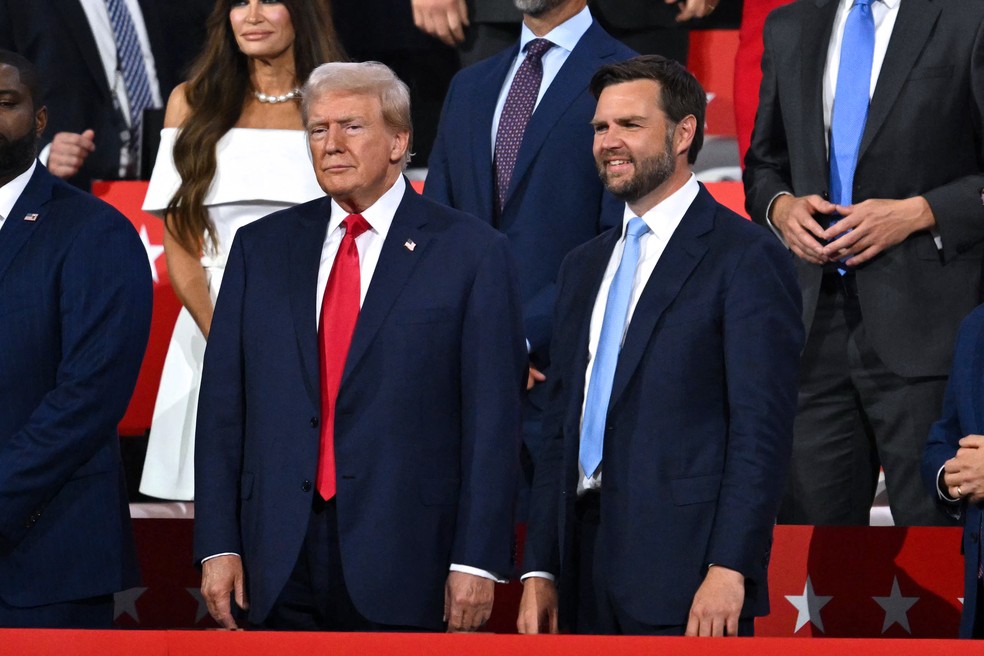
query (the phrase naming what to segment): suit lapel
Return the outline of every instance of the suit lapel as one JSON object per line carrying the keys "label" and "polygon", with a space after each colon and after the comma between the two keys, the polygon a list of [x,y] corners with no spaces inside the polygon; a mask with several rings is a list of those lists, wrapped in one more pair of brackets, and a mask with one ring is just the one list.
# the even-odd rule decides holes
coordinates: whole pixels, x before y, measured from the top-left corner
{"label": "suit lapel", "polygon": [[[2,281],[10,265],[18,252],[37,228],[47,218],[43,207],[51,198],[54,179],[39,162],[27,185],[0,229],[0,281]],[[38,216],[33,220],[25,220],[24,217],[33,214]]]}
{"label": "suit lapel", "polygon": [[499,54],[489,73],[475,91],[476,97],[471,105],[476,113],[467,119],[471,125],[471,153],[475,154],[474,160],[472,186],[476,191],[481,212],[477,215],[489,222],[494,215],[493,182],[494,178],[493,165],[493,148],[492,125],[500,91],[510,67],[518,52],[518,44]]}
{"label": "suit lapel", "polygon": [[562,115],[575,100],[587,90],[591,76],[602,63],[602,59],[614,52],[614,44],[600,44],[601,29],[594,21],[570,54],[534,111],[525,131],[505,201],[507,206],[542,146]]}
{"label": "suit lapel", "polygon": [[933,30],[941,10],[940,3],[933,3],[928,0],[905,0],[899,7],[899,11],[885,57],[872,98],[858,156],[860,160],[892,110],[908,75],[924,48]]}
{"label": "suit lapel", "polygon": [[60,16],[67,30],[71,34],[81,53],[82,58],[88,67],[100,93],[108,99],[112,99],[111,92],[104,67],[84,10],[78,0],[53,0],[57,8],[55,13]]}
{"label": "suit lapel", "polygon": [[[801,76],[803,105],[800,109],[803,115],[803,126],[807,133],[804,142],[808,151],[804,154],[809,160],[808,170],[817,172],[819,180],[829,181],[829,170],[823,108],[823,81],[826,65],[828,48],[833,28],[833,24],[838,4],[837,0],[816,0],[816,14],[813,20],[804,20],[801,26],[800,45],[798,49],[802,65]],[[830,187],[828,182],[823,188]]]}
{"label": "suit lapel", "polygon": [[[424,203],[408,183],[402,200],[395,215],[386,238],[359,316],[348,354],[342,380],[344,385],[372,342],[397,298],[409,279],[415,266],[425,255],[431,236],[422,230],[427,223],[426,212],[422,205]],[[410,250],[404,246],[408,239],[415,243],[414,249]]]}
{"label": "suit lapel", "polygon": [[[981,362],[984,357],[984,330],[980,330],[978,335],[976,344],[973,352],[972,365],[969,369],[971,373],[971,395],[968,401],[972,414],[967,416],[972,416],[974,425],[965,427],[971,434],[980,434],[984,428],[984,380],[984,369]],[[958,404],[964,402],[958,400]]]}
{"label": "suit lapel", "polygon": [[326,197],[323,201],[299,207],[300,216],[295,217],[295,222],[288,246],[289,288],[291,310],[303,369],[305,383],[312,400],[316,405],[320,403],[320,367],[318,347],[317,319],[318,315],[316,306],[318,273],[323,244],[326,236],[331,210],[330,199]]}
{"label": "suit lapel", "polygon": [[712,229],[716,204],[703,186],[670,239],[646,285],[631,318],[616,368],[609,408],[613,406],[622,393],[642,359],[645,351],[650,343],[656,324],[666,309],[678,295],[681,289],[708,249],[701,237]]}

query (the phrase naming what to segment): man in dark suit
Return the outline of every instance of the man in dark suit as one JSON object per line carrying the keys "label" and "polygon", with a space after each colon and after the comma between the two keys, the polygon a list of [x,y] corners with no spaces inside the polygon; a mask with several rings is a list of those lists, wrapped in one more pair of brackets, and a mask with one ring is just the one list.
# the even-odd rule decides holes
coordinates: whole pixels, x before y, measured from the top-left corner
{"label": "man in dark suit", "polygon": [[559,626],[581,633],[728,635],[752,633],[752,618],[768,613],[767,573],[772,532],[790,454],[799,352],[803,342],[799,300],[791,258],[768,233],[716,203],[689,170],[702,144],[706,96],[696,79],[675,61],[647,56],[600,68],[590,85],[599,102],[594,117],[594,157],[607,189],[626,201],[621,229],[613,229],[571,252],[561,270],[555,323],[566,327],[555,334],[549,404],[544,421],[545,445],[536,469],[524,566],[524,590],[518,625],[522,632],[554,630]]}
{"label": "man in dark suit", "polygon": [[116,429],[132,393],[149,334],[153,287],[146,253],[130,223],[111,207],[55,178],[35,161],[37,141],[45,127],[46,111],[40,104],[40,83],[33,66],[17,54],[0,50],[0,399],[0,627],[55,627],[110,628],[113,620],[113,593],[137,584],[139,579]]}
{"label": "man in dark suit", "polygon": [[960,628],[960,638],[984,638],[984,624],[981,605],[982,581],[978,574],[981,562],[981,531],[984,514],[981,507],[984,500],[984,386],[984,306],[980,306],[964,320],[957,338],[952,369],[944,399],[941,418],[932,426],[923,456],[922,467],[923,478],[933,500],[948,514],[965,524],[961,550],[965,559],[964,595]]}
{"label": "man in dark suit", "polygon": [[494,581],[510,572],[513,494],[519,447],[520,397],[525,366],[518,292],[505,238],[474,218],[418,197],[400,174],[410,148],[409,90],[382,63],[331,64],[319,66],[305,85],[303,110],[318,180],[329,196],[279,213],[239,230],[231,251],[205,357],[196,448],[196,561],[204,561],[202,587],[213,618],[231,628],[230,591],[242,607],[248,598],[250,623],[269,628],[334,630],[427,629],[471,630],[483,624],[492,607]]}
{"label": "man in dark suit", "polygon": [[932,524],[944,521],[920,487],[919,470],[923,443],[940,408],[958,323],[980,300],[984,231],[981,193],[984,177],[984,4],[971,0],[806,0],[775,9],[765,24],[760,103],[745,172],[746,205],[753,220],[770,226],[796,257],[807,331],[791,475],[779,519],[782,523],[867,524],[880,466],[884,469],[892,514],[897,525]]}
{"label": "man in dark suit", "polygon": [[[544,398],[542,386],[534,386],[548,365],[552,309],[556,293],[555,280],[561,261],[569,251],[619,221],[622,206],[601,187],[590,156],[591,120],[595,103],[587,89],[592,74],[601,65],[630,58],[634,53],[604,32],[592,19],[583,0],[549,0],[527,8],[521,41],[507,51],[458,73],[449,90],[431,157],[424,193],[430,198],[483,219],[508,237],[510,248],[518,265],[526,335],[530,354],[530,391],[524,406],[524,440],[531,455],[539,451],[539,420]],[[510,119],[510,95],[518,96],[514,88],[533,89],[525,125]],[[545,39],[551,44],[538,61],[529,48]],[[542,73],[534,87],[524,73],[527,68]]]}
{"label": "man in dark suit", "polygon": [[[123,78],[113,69],[121,67],[105,0],[0,0],[0,47],[17,52],[35,63],[43,78],[42,99],[51,114],[41,145],[50,146],[46,159],[49,171],[87,190],[92,180],[134,177],[139,168],[138,148],[128,149],[129,163],[121,161],[126,140],[130,138],[129,121],[117,107],[119,94],[127,95]],[[209,0],[140,1],[126,4],[131,9],[131,20],[138,34],[146,34],[149,52],[143,52],[154,107],[162,107],[174,87],[184,79],[188,65],[198,53],[204,40],[205,20],[212,5]]]}

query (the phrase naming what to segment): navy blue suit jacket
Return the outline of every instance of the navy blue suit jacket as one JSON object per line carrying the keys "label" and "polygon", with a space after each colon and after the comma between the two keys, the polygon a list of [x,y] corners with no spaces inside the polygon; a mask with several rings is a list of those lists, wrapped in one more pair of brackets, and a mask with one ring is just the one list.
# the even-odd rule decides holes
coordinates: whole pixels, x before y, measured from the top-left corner
{"label": "navy blue suit jacket", "polygon": [[[422,198],[408,187],[387,236],[356,326],[337,402],[335,443],[339,540],[347,588],[358,611],[371,622],[441,630],[445,582],[451,562],[506,574],[511,568],[512,503],[519,448],[520,395],[525,376],[525,354],[515,276],[503,237],[473,218]],[[243,554],[252,621],[265,619],[295,565],[308,526],[319,450],[320,397],[317,334],[316,283],[331,207],[326,197],[282,211],[239,230],[232,247],[206,350],[197,435],[195,559],[228,551]]]}
{"label": "navy blue suit jacket", "polygon": [[[640,622],[656,625],[684,625],[694,595],[710,563],[737,570],[746,576],[745,617],[768,613],[767,572],[773,526],[790,457],[800,349],[804,339],[800,313],[800,296],[791,257],[768,232],[719,205],[703,187],[662,253],[633,313],[618,360],[606,425],[602,465],[601,517],[595,574],[605,579],[617,603]],[[579,426],[585,385],[590,317],[604,271],[621,231],[615,228],[572,252],[562,265],[555,322],[568,328],[555,334],[550,399],[544,419],[545,443],[534,481],[525,570],[560,573],[562,598],[577,590],[566,589],[578,471]]]}
{"label": "navy blue suit jacket", "polygon": [[146,252],[129,221],[108,205],[51,176],[40,164],[0,230],[0,598],[11,606],[28,607],[109,594],[138,584],[138,573],[116,428],[129,402],[148,339],[152,301],[152,284]]}
{"label": "navy blue suit jacket", "polygon": [[[978,306],[963,322],[958,333],[952,369],[944,399],[942,417],[933,425],[925,448],[923,462],[923,478],[933,498],[939,500],[937,481],[938,475],[945,462],[956,455],[959,439],[972,434],[984,434],[984,306]],[[949,504],[940,500],[940,507],[948,514],[964,522],[962,549],[965,557],[965,582],[964,601],[960,627],[960,637],[972,637],[977,608],[977,574],[980,557],[980,534],[984,514],[979,506],[971,503]]]}
{"label": "navy blue suit jacket", "polygon": [[535,361],[544,366],[551,333],[550,319],[556,294],[555,280],[561,261],[571,249],[621,221],[622,205],[604,191],[597,174],[591,150],[593,131],[590,125],[596,103],[587,88],[591,77],[600,66],[630,58],[636,54],[606,33],[594,22],[577,44],[541,100],[527,125],[501,217],[494,221],[492,124],[497,100],[510,66],[517,55],[519,44],[456,74],[448,92],[431,158],[424,192],[427,197],[477,216],[505,233],[518,267],[526,335]]}

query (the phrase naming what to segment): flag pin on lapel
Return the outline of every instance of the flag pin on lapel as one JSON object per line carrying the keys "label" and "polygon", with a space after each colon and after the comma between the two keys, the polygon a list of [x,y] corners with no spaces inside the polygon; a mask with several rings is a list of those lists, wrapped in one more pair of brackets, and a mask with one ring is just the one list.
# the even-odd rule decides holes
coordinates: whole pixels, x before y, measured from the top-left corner
{"label": "flag pin on lapel", "polygon": [[408,251],[413,252],[416,246],[415,242],[411,239],[407,239],[404,245],[404,246]]}
{"label": "flag pin on lapel", "polygon": [[38,214],[36,213],[30,213],[25,215],[23,220],[26,221],[30,222],[34,222],[38,219]]}

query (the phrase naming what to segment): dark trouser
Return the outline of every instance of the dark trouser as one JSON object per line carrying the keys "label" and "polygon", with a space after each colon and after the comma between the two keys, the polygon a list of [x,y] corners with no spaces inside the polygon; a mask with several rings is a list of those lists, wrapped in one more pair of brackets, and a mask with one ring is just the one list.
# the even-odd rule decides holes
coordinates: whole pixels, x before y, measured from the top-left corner
{"label": "dark trouser", "polygon": [[931,425],[939,415],[947,377],[904,378],[893,373],[882,362],[867,339],[853,275],[842,276],[833,272],[825,274],[814,318],[803,355],[791,471],[778,519],[782,524],[868,525],[880,465],[884,468],[891,511],[896,525],[939,525],[948,523],[921,484],[920,471],[922,452]]}
{"label": "dark trouser", "polygon": [[0,628],[48,628],[71,629],[111,629],[113,625],[114,607],[112,595],[104,595],[87,599],[46,605],[37,607],[21,608],[8,605],[0,599]]}
{"label": "dark trouser", "polygon": [[366,619],[356,609],[348,592],[342,569],[338,535],[336,504],[334,500],[325,502],[315,495],[307,535],[293,572],[266,620],[253,628],[273,630],[350,631],[366,632],[371,631],[420,631],[420,628],[382,625]]}
{"label": "dark trouser", "polygon": [[[641,622],[631,616],[615,602],[607,588],[595,578],[596,566],[595,557],[604,558],[606,554],[596,553],[595,547],[601,520],[599,493],[587,492],[579,498],[576,504],[574,535],[574,561],[569,570],[574,574],[561,580],[561,587],[571,586],[571,590],[577,591],[565,613],[575,621],[568,628],[577,634],[682,636],[686,629],[686,625],[652,625]],[[749,618],[739,621],[738,636],[754,636],[754,620]]]}

